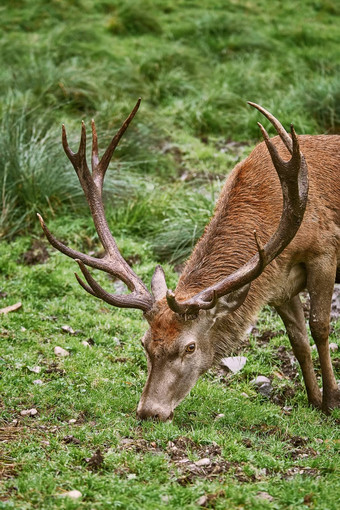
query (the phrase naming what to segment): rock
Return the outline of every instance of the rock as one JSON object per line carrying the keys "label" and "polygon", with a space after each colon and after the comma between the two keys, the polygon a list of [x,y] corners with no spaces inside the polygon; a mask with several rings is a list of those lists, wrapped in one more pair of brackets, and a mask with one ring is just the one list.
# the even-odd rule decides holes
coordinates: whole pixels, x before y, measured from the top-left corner
{"label": "rock", "polygon": [[61,328],[63,332],[73,335],[75,334],[75,332],[72,327],[71,327],[67,325],[63,325]]}
{"label": "rock", "polygon": [[273,389],[270,383],[264,383],[258,388],[258,392],[262,395],[268,397],[269,397],[273,390]]}
{"label": "rock", "polygon": [[202,467],[207,466],[211,464],[211,462],[209,458],[202,458],[195,462],[195,465],[198,467]]}
{"label": "rock", "polygon": [[225,414],[221,413],[217,415],[216,414],[215,420],[221,419],[221,418],[225,417]]}
{"label": "rock", "polygon": [[78,499],[82,497],[82,493],[78,490],[72,490],[59,495],[61,496],[59,497],[68,497],[72,499]]}
{"label": "rock", "polygon": [[255,386],[260,386],[265,383],[270,384],[270,379],[264,376],[261,376],[261,375],[250,381],[250,384],[257,385]]}
{"label": "rock", "polygon": [[222,366],[227,367],[231,372],[236,373],[240,371],[245,365],[247,361],[247,358],[243,356],[237,356],[235,357],[230,357],[222,358],[220,362]]}
{"label": "rock", "polygon": [[204,507],[206,507],[208,502],[208,497],[205,495],[201,496],[196,502],[196,505]]}
{"label": "rock", "polygon": [[59,357],[65,357],[69,356],[69,351],[59,346],[56,346],[54,349],[54,354]]}
{"label": "rock", "polygon": [[21,416],[35,416],[38,412],[35,408],[31,408],[33,409],[22,410],[20,413]]}
{"label": "rock", "polygon": [[91,346],[88,341],[84,340],[81,342],[83,346],[90,348],[91,348]]}
{"label": "rock", "polygon": [[337,344],[333,342],[334,343],[330,343],[329,346],[329,347],[332,352],[336,352],[338,350],[338,346]]}
{"label": "rock", "polygon": [[37,373],[37,374],[41,372],[41,367],[39,366],[36,366],[32,367],[27,367],[29,371],[34,372],[32,373]]}
{"label": "rock", "polygon": [[247,393],[243,392],[242,391],[241,396],[242,396],[246,398],[249,398],[249,395]]}
{"label": "rock", "polygon": [[33,381],[33,384],[38,385],[42,385],[43,383],[44,382],[40,379],[37,379]]}
{"label": "rock", "polygon": [[77,419],[71,419],[67,422],[70,424],[75,424],[77,421]]}

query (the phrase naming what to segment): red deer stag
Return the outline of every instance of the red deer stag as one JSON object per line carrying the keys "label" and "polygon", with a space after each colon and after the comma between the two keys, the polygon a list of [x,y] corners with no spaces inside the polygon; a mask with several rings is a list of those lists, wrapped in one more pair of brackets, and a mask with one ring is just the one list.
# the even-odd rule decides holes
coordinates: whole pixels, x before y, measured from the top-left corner
{"label": "red deer stag", "polygon": [[[339,392],[332,368],[328,345],[330,308],[334,283],[340,280],[340,211],[339,136],[297,136],[292,125],[290,136],[276,118],[263,108],[251,102],[273,125],[279,136],[270,139],[265,129],[259,123],[264,139],[245,160],[237,165],[228,178],[217,203],[214,215],[188,261],[174,293],[168,289],[162,268],[158,265],[151,280],[151,293],[121,255],[106,221],[102,199],[103,180],[114,150],[138,109],[140,99],[99,160],[96,128],[92,121],[92,174],[86,162],[86,132],[83,122],[78,153],[69,149],[64,125],[62,129],[62,145],[76,172],[87,199],[99,238],[105,250],[103,258],[96,258],[71,249],[56,239],[39,216],[42,227],[50,243],[58,250],[77,261],[87,283],[76,276],[79,283],[89,293],[114,306],[141,309],[150,327],[142,341],[148,361],[148,376],[137,410],[140,419],[155,418],[164,421],[172,418],[174,409],[188,393],[200,376],[220,358],[241,343],[259,311],[266,304],[274,306],[284,322],[294,353],[300,364],[310,404],[327,412],[339,404]],[[310,329],[318,350],[322,373],[323,391],[321,395],[313,367],[303,311],[298,294],[306,288],[310,296]],[[110,294],[94,280],[86,265],[106,272],[123,281],[131,292],[125,295]]]}

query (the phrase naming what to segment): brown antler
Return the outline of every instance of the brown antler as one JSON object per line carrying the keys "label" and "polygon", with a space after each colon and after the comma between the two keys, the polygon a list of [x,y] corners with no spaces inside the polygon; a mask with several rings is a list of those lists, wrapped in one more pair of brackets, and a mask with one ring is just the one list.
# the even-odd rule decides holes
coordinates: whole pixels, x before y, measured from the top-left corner
{"label": "brown antler", "polygon": [[[86,159],[86,131],[84,122],[82,122],[81,137],[78,152],[74,153],[68,145],[65,126],[62,126],[62,142],[65,153],[73,165],[85,194],[99,238],[105,250],[104,258],[96,258],[71,249],[55,238],[47,228],[41,216],[38,214],[41,225],[48,240],[58,250],[77,261],[88,284],[87,286],[76,274],[77,280],[84,289],[91,294],[117,307],[141,309],[145,312],[151,309],[154,299],[144,284],[134,272],[120,254],[114,238],[111,233],[106,220],[102,199],[102,193],[104,177],[114,151],[127,128],[138,110],[141,99],[139,99],[134,108],[114,137],[100,160],[98,156],[98,148],[97,135],[94,121],[92,119],[92,156],[91,161],[92,175],[88,167]],[[102,270],[122,280],[132,292],[126,295],[116,295],[106,292],[93,278],[84,264]]]}
{"label": "brown antler", "polygon": [[278,228],[263,248],[254,230],[254,234],[258,252],[247,263],[233,273],[216,284],[207,288],[185,301],[177,301],[175,295],[170,289],[167,293],[167,301],[170,308],[177,313],[184,316],[196,317],[200,309],[208,309],[213,308],[219,298],[246,285],[250,288],[250,283],[260,275],[268,264],[281,253],[294,237],[302,221],[307,203],[308,191],[308,174],[306,162],[300,151],[298,139],[291,124],[291,138],[277,119],[265,109],[254,103],[248,103],[258,109],[273,125],[292,156],[289,161],[285,161],[280,157],[276,148],[270,140],[266,131],[262,125],[258,123],[281,183],[283,198],[283,211]]}

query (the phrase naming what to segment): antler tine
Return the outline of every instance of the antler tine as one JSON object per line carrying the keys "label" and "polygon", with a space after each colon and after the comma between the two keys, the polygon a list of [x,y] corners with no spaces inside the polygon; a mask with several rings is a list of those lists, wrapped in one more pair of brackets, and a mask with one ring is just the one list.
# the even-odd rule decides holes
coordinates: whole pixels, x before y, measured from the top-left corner
{"label": "antler tine", "polygon": [[139,98],[135,106],[127,118],[124,122],[121,127],[112,139],[108,147],[102,157],[99,163],[95,164],[93,167],[93,176],[95,181],[100,189],[102,188],[105,175],[107,169],[113,154],[119,142],[138,110],[141,102],[141,98]]}
{"label": "antler tine", "polygon": [[261,106],[255,103],[247,101],[249,105],[255,108],[263,114],[272,124],[275,128],[281,139],[291,154],[292,154],[292,141],[289,136],[287,132],[282,125],[269,111],[265,109]]}
{"label": "antler tine", "polygon": [[[211,300],[211,306],[203,307],[207,309],[214,307],[213,301],[248,284],[260,275],[268,264],[281,253],[294,237],[302,221],[307,203],[308,193],[308,174],[307,165],[299,147],[299,142],[294,129],[291,124],[291,137],[284,131],[285,135],[279,134],[287,147],[287,136],[290,142],[288,148],[293,157],[288,161],[283,161],[263,126],[259,124],[274,166],[280,180],[283,198],[283,209],[279,225],[276,231],[263,248],[259,240],[256,231],[254,231],[255,242],[257,247],[257,253],[244,265],[236,271],[216,284],[205,289],[186,301],[178,302],[173,294],[167,294],[168,306],[174,311],[184,316],[198,313],[198,309],[203,309],[202,304],[210,301],[212,292],[215,292],[215,300]],[[249,103],[258,109],[269,119],[277,130],[281,125],[270,113],[253,103]]]}
{"label": "antler tine", "polygon": [[81,260],[77,259],[76,260],[89,286],[89,287],[76,275],[77,280],[84,289],[91,294],[114,306],[122,308],[138,308],[147,311],[151,308],[153,301],[150,294],[150,300],[141,299],[140,294],[134,292],[127,295],[115,295],[107,292],[97,283]]}
{"label": "antler tine", "polygon": [[92,170],[97,166],[99,162],[98,151],[98,141],[94,118],[91,122],[92,132],[92,159],[91,157]]}
{"label": "antler tine", "polygon": [[[41,216],[38,215],[43,230],[50,243],[57,249],[66,255],[74,259],[78,259],[80,267],[89,286],[88,286],[77,276],[80,285],[88,292],[115,306],[122,307],[137,308],[147,312],[152,306],[154,300],[147,288],[124,259],[120,253],[106,220],[102,198],[102,189],[104,177],[112,155],[121,138],[137,111],[141,100],[139,99],[132,111],[114,137],[100,162],[98,156],[98,140],[94,121],[92,119],[92,153],[91,157],[92,167],[92,176],[86,161],[86,131],[84,121],[82,124],[80,141],[78,150],[75,154],[69,147],[65,126],[62,126],[62,145],[67,156],[73,165],[85,194],[99,238],[105,250],[105,256],[100,259],[81,253],[68,247],[53,236],[46,226]],[[107,272],[123,281],[132,293],[127,295],[118,296],[108,293],[97,284],[83,264]]]}

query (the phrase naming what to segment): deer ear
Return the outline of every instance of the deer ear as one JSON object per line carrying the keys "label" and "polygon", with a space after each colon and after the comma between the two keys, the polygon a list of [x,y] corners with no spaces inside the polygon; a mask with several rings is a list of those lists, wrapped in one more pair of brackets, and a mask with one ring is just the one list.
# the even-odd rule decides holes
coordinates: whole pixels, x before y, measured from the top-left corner
{"label": "deer ear", "polygon": [[164,271],[160,265],[159,264],[156,268],[152,277],[151,283],[151,287],[152,293],[156,301],[158,301],[166,296],[167,288]]}
{"label": "deer ear", "polygon": [[239,289],[223,296],[218,300],[217,305],[217,312],[231,312],[235,310],[241,306],[245,300],[247,296],[248,292],[250,288],[250,283],[245,285]]}

